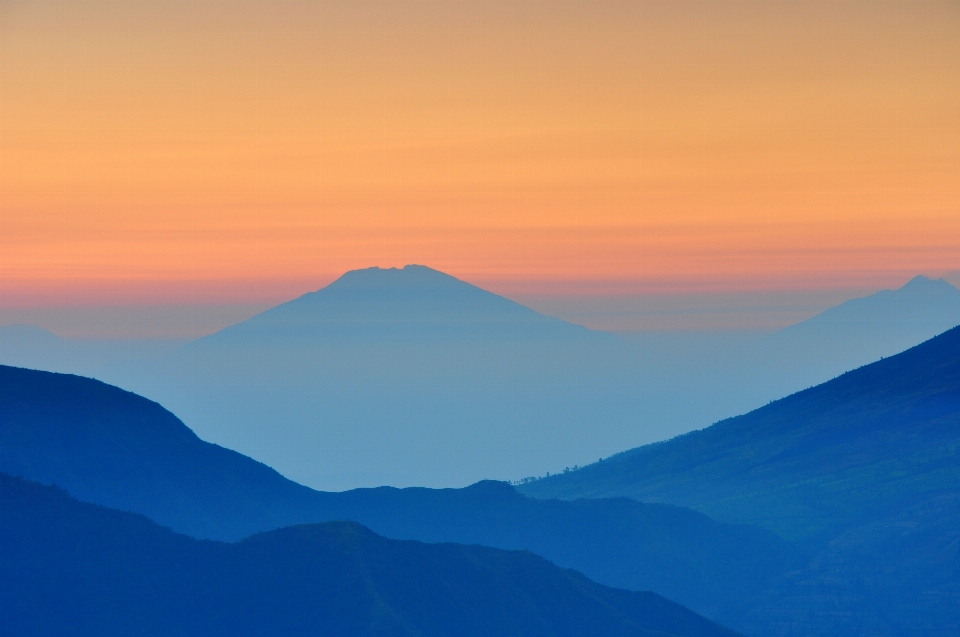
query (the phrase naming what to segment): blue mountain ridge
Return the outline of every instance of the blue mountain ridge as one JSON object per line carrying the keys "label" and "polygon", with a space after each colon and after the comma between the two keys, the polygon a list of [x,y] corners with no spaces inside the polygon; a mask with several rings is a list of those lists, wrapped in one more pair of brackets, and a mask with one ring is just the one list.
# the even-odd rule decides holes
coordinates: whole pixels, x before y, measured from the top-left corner
{"label": "blue mountain ridge", "polygon": [[[597,475],[609,464],[615,477],[624,465],[650,472],[661,501],[672,487],[695,508],[717,507],[713,514],[727,521],[745,513],[787,535],[803,539],[798,550],[746,527],[727,527],[682,509],[640,503],[626,498],[543,502],[539,509],[506,485],[484,482],[463,490],[365,489],[327,495],[328,511],[353,520],[365,512],[386,528],[429,540],[450,539],[503,544],[503,548],[530,548],[555,560],[576,559],[610,581],[619,577],[656,578],[659,593],[681,584],[670,596],[751,635],[803,634],[838,635],[857,634],[950,635],[960,621],[953,598],[958,591],[956,536],[960,527],[960,500],[955,480],[960,330],[955,329],[912,349],[710,429],[611,458],[586,469],[520,487],[530,491]],[[191,487],[163,485],[163,480],[178,482],[185,466],[206,463],[150,460],[164,445],[126,441],[125,408],[114,414],[97,412],[105,406],[101,398],[79,399],[94,384],[102,392],[122,394],[134,404],[154,409],[152,418],[133,417],[135,440],[144,429],[163,440],[207,446],[160,406],[89,379],[3,368],[4,439],[0,451],[19,450],[2,461],[32,464],[79,483],[120,459],[119,480],[100,477],[111,497],[130,497],[138,492],[136,472],[156,473],[145,482],[162,482],[154,489],[168,506]],[[71,459],[69,453],[110,440],[105,462]],[[220,493],[225,519],[249,505]],[[247,470],[288,483],[269,468],[244,458]],[[170,436],[153,421],[178,423],[181,433]],[[303,501],[281,486],[272,500],[289,497],[297,508]],[[39,385],[36,392],[17,385],[18,374]],[[188,497],[203,500],[203,488],[194,488]],[[91,411],[86,418],[77,418],[75,407]],[[641,454],[643,462],[621,464]],[[77,387],[55,387],[65,379]],[[622,526],[632,510],[634,522]],[[222,449],[224,459],[238,456]]]}
{"label": "blue mountain ridge", "polygon": [[0,366],[0,471],[59,486],[83,501],[140,513],[172,529],[198,537],[235,541],[254,533],[302,523],[352,519],[390,538],[486,545],[506,549],[528,549],[564,567],[573,567],[601,583],[636,590],[653,590],[713,617],[724,618],[766,589],[782,572],[803,565],[803,553],[769,532],[752,527],[718,524],[701,513],[665,505],[647,505],[628,499],[571,502],[538,500],[522,496],[507,483],[486,481],[463,489],[381,488],[332,493],[315,491],[290,481],[268,467],[242,455],[203,441],[161,405],[92,379]]}
{"label": "blue mountain ridge", "polygon": [[521,636],[732,637],[736,634],[652,593],[617,590],[599,585],[573,571],[563,570],[530,553],[469,546],[388,540],[351,521],[295,526],[256,535],[234,544],[198,540],[174,533],[141,516],[78,502],[60,490],[0,474],[0,633],[19,637],[141,635],[316,635],[336,637],[398,637],[514,635]]}
{"label": "blue mountain ridge", "polygon": [[173,352],[170,344],[69,341],[35,328],[0,327],[0,363],[93,376],[162,402],[188,421],[201,436],[262,460],[302,483],[332,491],[364,486],[464,486],[485,478],[513,479],[591,462],[626,449],[695,429],[827,380],[847,370],[895,354],[960,323],[960,291],[945,282],[917,277],[902,287],[851,301],[775,334],[642,333],[635,344],[544,315],[425,266],[350,271],[331,284]]}
{"label": "blue mountain ridge", "polygon": [[859,634],[950,635],[960,627],[960,573],[960,548],[955,541],[960,535],[960,330],[959,326],[902,353],[846,373],[834,379],[745,414],[671,440],[630,450],[578,470],[525,484],[518,488],[528,495],[547,498],[620,497],[692,507],[722,521],[757,524],[809,546],[816,554],[806,567],[784,578],[779,592],[738,621],[737,628],[755,634],[806,634],[829,635]]}
{"label": "blue mountain ridge", "polygon": [[960,324],[960,290],[945,281],[916,276],[901,287],[850,300],[799,323],[771,333],[762,331],[641,331],[619,334],[636,345],[642,362],[640,387],[643,397],[638,414],[640,423],[661,433],[657,439],[662,440],[703,427],[827,381],[847,371],[899,353]]}

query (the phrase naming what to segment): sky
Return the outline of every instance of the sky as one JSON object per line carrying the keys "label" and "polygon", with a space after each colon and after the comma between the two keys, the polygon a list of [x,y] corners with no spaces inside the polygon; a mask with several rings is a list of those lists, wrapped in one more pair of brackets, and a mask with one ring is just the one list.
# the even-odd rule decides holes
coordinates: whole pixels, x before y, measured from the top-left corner
{"label": "sky", "polygon": [[322,286],[349,269],[423,263],[548,312],[602,327],[777,328],[850,297],[901,285],[917,273],[960,281],[960,2],[944,2],[539,1],[159,2],[1,1],[0,6],[0,322],[45,322],[66,335],[185,335],[214,329]]}

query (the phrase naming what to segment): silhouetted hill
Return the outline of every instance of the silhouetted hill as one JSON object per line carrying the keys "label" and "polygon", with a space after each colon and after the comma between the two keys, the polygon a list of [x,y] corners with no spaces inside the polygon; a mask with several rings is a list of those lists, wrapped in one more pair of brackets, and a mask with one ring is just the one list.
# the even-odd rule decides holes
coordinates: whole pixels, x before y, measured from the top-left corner
{"label": "silhouetted hill", "polygon": [[898,289],[881,291],[865,297],[852,299],[802,322],[783,329],[762,340],[750,354],[757,358],[756,366],[771,375],[779,376],[780,387],[788,387],[783,383],[794,382],[797,389],[822,383],[850,370],[902,352],[960,324],[960,290],[942,279],[934,280],[918,275]]}
{"label": "silhouetted hill", "polygon": [[957,445],[960,440],[960,328],[956,328],[903,353],[847,373],[831,381],[790,396],[744,415],[668,441],[631,450],[574,472],[554,476],[521,486],[521,492],[542,497],[603,497],[624,496],[691,506],[721,519],[760,524],[790,537],[804,537],[912,502],[923,495],[960,488]]}
{"label": "silhouetted hill", "polygon": [[645,440],[637,421],[639,362],[634,346],[617,337],[552,318],[428,267],[411,265],[400,269],[373,268],[349,272],[326,287],[187,345],[162,363],[113,369],[103,378],[162,403],[184,418],[204,437],[261,460],[301,483],[330,491],[369,486],[464,486],[485,478],[510,479],[568,464],[582,464]]}
{"label": "silhouetted hill", "polygon": [[68,341],[50,331],[35,325],[18,324],[0,325],[0,363],[12,366],[94,376],[110,358],[110,354],[106,352],[100,347],[86,347]]}
{"label": "silhouetted hill", "polygon": [[485,481],[462,489],[384,488],[356,490],[331,496],[336,517],[357,520],[390,537],[428,541],[450,541],[532,551],[560,565],[576,568],[604,584],[637,590],[653,590],[721,622],[739,617],[750,604],[762,596],[783,574],[804,565],[806,553],[764,530],[749,526],[720,524],[702,514],[689,509],[659,504],[645,504],[626,498],[566,501],[533,499],[523,496],[506,483]]}
{"label": "silhouetted hill", "polygon": [[190,348],[235,344],[266,346],[330,341],[340,343],[358,339],[365,343],[411,339],[420,345],[424,342],[519,339],[599,339],[615,343],[617,337],[540,314],[524,306],[428,267],[417,265],[408,265],[401,269],[376,267],[348,272],[325,288],[304,295],[196,342]]}
{"label": "silhouetted hill", "polygon": [[574,635],[721,637],[736,634],[652,593],[617,590],[599,585],[573,571],[563,570],[528,552],[510,552],[483,547],[387,540],[350,521],[298,526],[260,534],[235,544],[202,541],[176,534],[138,515],[78,502],[59,490],[0,474],[0,633],[22,637],[56,635],[258,635],[401,636]]}
{"label": "silhouetted hill", "polygon": [[349,272],[332,284],[172,353],[173,342],[67,340],[31,326],[0,326],[0,363],[97,377],[163,403],[185,419],[204,438],[256,457],[305,485],[332,490],[378,485],[463,486],[485,478],[513,479],[588,463],[622,450],[706,426],[902,351],[960,323],[960,291],[945,281],[916,277],[901,288],[851,300],[780,332],[641,332],[623,335],[632,343],[545,316],[428,267],[408,266],[401,269],[372,268]]}
{"label": "silhouetted hill", "polygon": [[852,299],[800,323],[780,330],[777,338],[798,337],[804,333],[808,336],[824,337],[830,334],[829,342],[836,342],[841,336],[848,341],[852,339],[858,348],[868,341],[876,342],[876,336],[882,336],[895,351],[917,344],[913,339],[925,340],[960,324],[960,290],[943,279],[932,279],[922,276],[916,276],[897,290],[883,290],[865,297]]}
{"label": "silhouetted hill", "polygon": [[918,276],[897,289],[883,290],[865,297],[852,299],[804,321],[772,333],[761,331],[639,331],[620,334],[637,346],[642,363],[638,417],[644,426],[663,432],[662,439],[707,426],[722,419],[747,412],[801,390],[822,383],[848,371],[904,351],[960,324],[960,291],[948,282]]}
{"label": "silhouetted hill", "polygon": [[185,343],[184,339],[163,338],[143,339],[65,339],[39,326],[19,324],[0,325],[0,364],[65,373],[73,373],[88,376],[98,376],[105,368],[133,360],[143,362],[154,361],[168,355]]}
{"label": "silhouetted hill", "polygon": [[284,478],[271,469],[244,456],[200,440],[182,422],[154,402],[91,379],[0,366],[0,471],[60,486],[82,500],[143,514],[180,532],[207,538],[235,540],[257,532],[300,523],[347,519],[357,521],[388,537],[436,542],[450,541],[532,551],[562,566],[575,568],[602,583],[638,590],[653,590],[721,620],[766,589],[772,579],[803,562],[797,550],[771,533],[752,527],[718,524],[702,514],[672,506],[643,504],[629,499],[566,501],[547,501],[524,497],[508,484],[485,481],[464,489],[380,488],[334,493],[316,492]]}
{"label": "silhouetted hill", "polygon": [[77,498],[115,508],[142,513],[178,531],[201,537],[235,540],[253,533],[298,522],[290,514],[310,501],[315,492],[286,479],[267,466],[222,447],[202,441],[176,417],[156,403],[95,380],[74,376],[0,366],[0,471],[61,486]]}
{"label": "silhouetted hill", "polygon": [[49,331],[38,326],[22,324],[8,324],[0,327],[0,349],[5,358],[19,355],[21,349],[34,351],[53,350],[61,343],[63,339]]}

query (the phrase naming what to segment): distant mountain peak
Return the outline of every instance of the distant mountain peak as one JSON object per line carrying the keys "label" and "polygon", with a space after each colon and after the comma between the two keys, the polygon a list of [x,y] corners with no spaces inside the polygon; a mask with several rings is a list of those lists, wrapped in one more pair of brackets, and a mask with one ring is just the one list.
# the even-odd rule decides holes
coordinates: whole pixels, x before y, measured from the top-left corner
{"label": "distant mountain peak", "polygon": [[5,336],[9,336],[13,337],[18,336],[27,336],[52,339],[60,339],[61,337],[46,329],[37,325],[17,323],[13,323],[0,326],[0,332]]}
{"label": "distant mountain peak", "polygon": [[889,339],[895,339],[898,344],[888,355],[915,345],[960,323],[960,290],[943,279],[933,279],[923,275],[918,275],[899,288],[882,290],[868,296],[851,299],[807,320],[780,330],[779,334],[795,334],[807,330],[828,328],[832,330],[845,323],[854,333],[820,335],[821,339],[831,338],[854,339],[862,337],[864,328],[889,330]]}
{"label": "distant mountain peak", "polygon": [[401,268],[374,267],[349,271],[325,287],[273,308],[198,342],[209,342],[225,338],[314,339],[322,338],[331,343],[347,337],[353,342],[366,337],[380,343],[394,338],[409,344],[419,339],[420,343],[461,341],[475,343],[477,339],[491,340],[504,339],[514,342],[518,339],[570,338],[617,339],[610,335],[591,331],[584,327],[546,316],[516,302],[424,265],[409,264]]}
{"label": "distant mountain peak", "polygon": [[418,275],[436,275],[447,278],[454,278],[442,272],[428,266],[416,264],[407,264],[401,268],[395,267],[384,268],[375,266],[350,270],[343,274],[338,280],[350,278],[367,277],[367,278],[378,277],[408,277]]}
{"label": "distant mountain peak", "polygon": [[957,290],[957,288],[942,278],[935,279],[922,275],[917,275],[901,287],[899,290],[932,290],[936,289],[941,290]]}
{"label": "distant mountain peak", "polygon": [[355,289],[401,289],[448,288],[453,286],[476,287],[457,278],[430,267],[416,264],[409,264],[401,268],[393,267],[389,268],[373,267],[348,271],[329,285],[312,294],[318,293],[324,290]]}

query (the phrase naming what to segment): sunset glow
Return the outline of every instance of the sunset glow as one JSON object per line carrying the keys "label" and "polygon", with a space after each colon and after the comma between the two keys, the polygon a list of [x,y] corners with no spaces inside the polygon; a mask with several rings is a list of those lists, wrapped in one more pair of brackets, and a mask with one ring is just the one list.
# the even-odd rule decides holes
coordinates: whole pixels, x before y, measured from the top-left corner
{"label": "sunset glow", "polygon": [[60,305],[277,302],[319,287],[348,269],[422,263],[505,294],[623,294],[849,288],[899,284],[916,273],[940,275],[960,268],[960,13],[957,2],[318,2],[135,2],[0,3],[0,305],[11,308]]}

